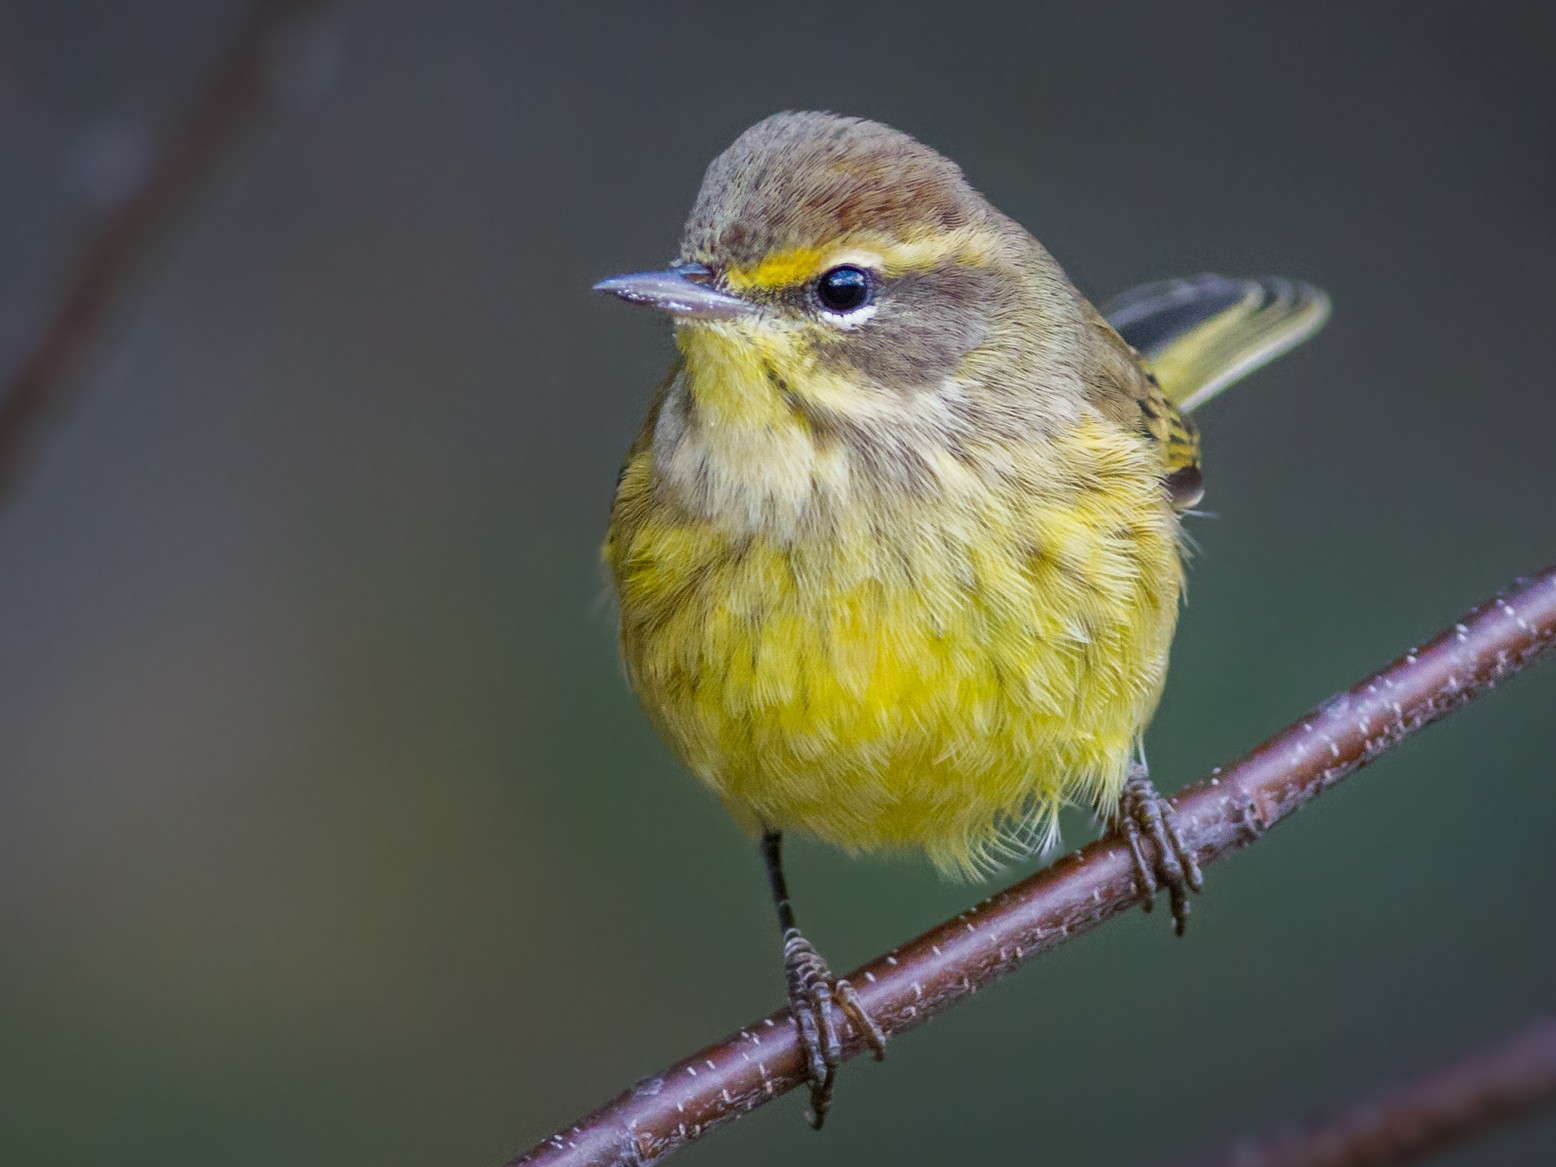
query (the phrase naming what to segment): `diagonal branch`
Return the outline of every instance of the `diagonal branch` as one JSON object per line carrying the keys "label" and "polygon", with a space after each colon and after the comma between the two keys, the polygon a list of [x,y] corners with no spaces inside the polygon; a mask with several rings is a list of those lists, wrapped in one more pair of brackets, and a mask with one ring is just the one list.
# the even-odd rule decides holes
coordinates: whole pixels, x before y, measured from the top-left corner
{"label": "diagonal branch", "polygon": [[1236,1142],[1211,1157],[1184,1161],[1179,1167],[1381,1167],[1413,1161],[1556,1102],[1556,1021],[1547,1018],[1533,1022],[1515,1035],[1463,1059],[1304,1126]]}
{"label": "diagonal branch", "polygon": [[258,0],[179,120],[169,128],[137,189],[106,213],[86,237],[56,305],[14,370],[0,376],[0,499],[8,493],[37,445],[46,422],[63,408],[97,350],[107,326],[150,259],[166,239],[193,196],[263,113],[283,103],[301,78],[291,75],[307,68],[307,52],[317,48],[320,29],[308,23],[327,5],[327,0]]}
{"label": "diagonal branch", "polygon": [[[1175,799],[1186,843],[1204,865],[1258,839],[1268,829],[1390,747],[1524,667],[1556,642],[1556,565],[1486,601],[1433,639],[1325,703]],[[849,975],[865,1005],[889,1036],[913,1028],[1036,956],[1141,902],[1126,845],[1109,836],[1053,864]],[[625,1093],[512,1162],[511,1167],[599,1167],[649,1164],[804,1082],[805,1070],[790,1017],[782,1010],[630,1087]],[[863,1049],[858,1033],[848,1032],[843,1056],[850,1059]]]}

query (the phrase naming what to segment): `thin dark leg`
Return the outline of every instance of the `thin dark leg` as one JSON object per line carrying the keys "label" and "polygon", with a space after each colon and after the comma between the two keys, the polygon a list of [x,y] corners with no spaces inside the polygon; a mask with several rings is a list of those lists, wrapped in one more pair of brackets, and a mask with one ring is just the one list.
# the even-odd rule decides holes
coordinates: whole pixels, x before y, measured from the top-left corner
{"label": "thin dark leg", "polygon": [[763,833],[761,844],[772,896],[778,916],[781,931],[786,932],[796,927],[792,906],[788,893],[785,877],[782,870],[781,853],[782,833],[775,830]]}
{"label": "thin dark leg", "polygon": [[[1144,765],[1135,767],[1124,788],[1118,811],[1120,829],[1131,850],[1137,881],[1145,898],[1144,909],[1149,912],[1154,907],[1154,893],[1160,885],[1169,890],[1176,934],[1183,936],[1190,913],[1189,892],[1199,892],[1203,886],[1202,874],[1193,852],[1185,845],[1172,804],[1154,789]],[[1150,838],[1153,863],[1148,861],[1142,843],[1144,838]]]}
{"label": "thin dark leg", "polygon": [[844,1013],[875,1052],[877,1059],[884,1055],[884,1034],[862,1005],[854,988],[845,980],[834,978],[825,962],[797,927],[781,864],[781,833],[770,831],[763,834],[762,849],[783,940],[785,974],[789,1004],[799,1032],[800,1043],[807,1059],[811,1093],[811,1123],[819,1131],[830,1105],[836,1070],[841,1060],[842,1045],[834,1005]]}

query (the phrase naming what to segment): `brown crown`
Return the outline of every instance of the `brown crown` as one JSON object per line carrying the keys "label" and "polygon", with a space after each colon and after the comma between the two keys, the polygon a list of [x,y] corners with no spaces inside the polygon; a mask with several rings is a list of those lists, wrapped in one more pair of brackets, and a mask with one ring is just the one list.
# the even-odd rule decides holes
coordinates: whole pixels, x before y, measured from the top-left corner
{"label": "brown crown", "polygon": [[793,112],[776,114],[752,126],[711,163],[687,223],[683,243],[683,258],[718,265],[750,266],[775,251],[794,247],[823,245],[857,231],[876,232],[899,238],[923,231],[951,230],[978,219],[986,206],[953,162],[901,132],[872,121],[824,113]]}

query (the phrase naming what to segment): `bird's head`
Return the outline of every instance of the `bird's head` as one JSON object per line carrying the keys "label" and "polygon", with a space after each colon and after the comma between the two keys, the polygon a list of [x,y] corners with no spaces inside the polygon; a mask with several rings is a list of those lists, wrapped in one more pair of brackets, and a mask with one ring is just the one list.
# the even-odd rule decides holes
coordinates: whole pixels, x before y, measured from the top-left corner
{"label": "bird's head", "polygon": [[932,399],[967,377],[969,363],[1007,361],[1064,297],[1042,287],[1050,259],[1020,227],[994,209],[964,178],[956,164],[905,134],[871,121],[822,113],[782,113],[752,126],[710,165],[688,221],[678,261],[666,270],[611,277],[595,286],[627,300],[660,308],[674,316],[693,394],[700,404],[732,419],[767,418],[771,409],[784,407],[816,425],[886,427],[896,423],[915,396]]}

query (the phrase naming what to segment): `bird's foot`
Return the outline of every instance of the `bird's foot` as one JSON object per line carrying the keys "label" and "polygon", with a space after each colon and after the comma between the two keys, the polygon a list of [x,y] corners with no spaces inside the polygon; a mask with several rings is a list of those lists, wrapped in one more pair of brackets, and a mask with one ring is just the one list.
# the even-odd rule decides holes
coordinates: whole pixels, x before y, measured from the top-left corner
{"label": "bird's foot", "polygon": [[863,1006],[855,989],[844,979],[834,978],[826,962],[796,927],[785,931],[783,948],[789,1005],[797,1026],[801,1048],[806,1059],[811,1095],[811,1125],[820,1130],[830,1105],[836,1071],[841,1061],[842,1043],[838,1022],[840,1012],[857,1030],[879,1061],[884,1056],[885,1034]]}
{"label": "bird's foot", "polygon": [[[1202,889],[1202,873],[1192,851],[1185,845],[1172,803],[1157,792],[1141,765],[1136,768],[1126,783],[1118,808],[1119,827],[1132,853],[1137,883],[1144,896],[1144,910],[1152,911],[1156,890],[1164,885],[1169,891],[1176,934],[1183,935],[1190,912],[1188,894]],[[1153,863],[1147,860],[1142,843],[1143,836],[1150,838]]]}

